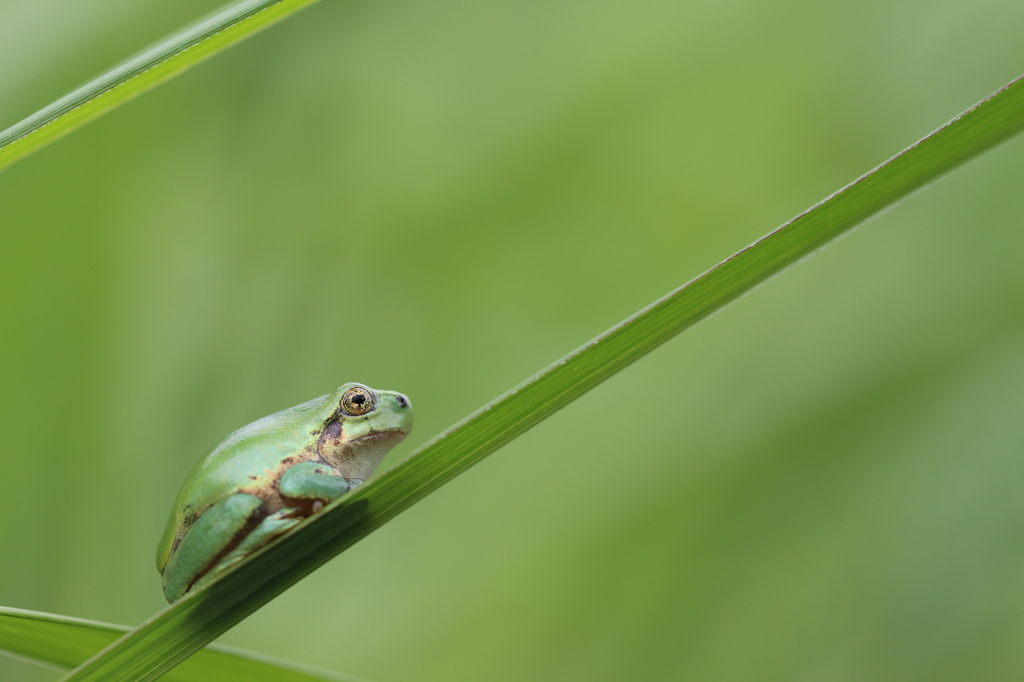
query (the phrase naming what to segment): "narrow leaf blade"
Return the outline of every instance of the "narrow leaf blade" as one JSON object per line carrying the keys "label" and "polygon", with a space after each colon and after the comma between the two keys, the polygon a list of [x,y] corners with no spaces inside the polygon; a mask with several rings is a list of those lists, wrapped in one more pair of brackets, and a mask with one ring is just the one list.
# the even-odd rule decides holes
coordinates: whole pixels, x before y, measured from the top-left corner
{"label": "narrow leaf blade", "polygon": [[295,531],[249,558],[216,582],[169,607],[70,674],[65,680],[151,681],[274,598],[290,586],[475,463],[648,352],[848,230],[1024,128],[1024,79],[1019,78],[954,120],[745,249],[611,329],[471,415],[420,449],[413,457],[303,523]]}
{"label": "narrow leaf blade", "polygon": [[132,59],[104,74],[8,129],[0,133],[0,170],[114,108],[313,3],[318,0],[245,0],[219,11],[158,44]]}
{"label": "narrow leaf blade", "polygon": [[[0,607],[0,652],[65,671],[78,665],[129,631],[128,627],[58,615],[4,607]],[[197,680],[217,680],[221,682],[249,682],[254,679],[269,682],[356,682],[352,678],[314,669],[224,646],[209,645],[163,677],[169,682],[193,682]]]}

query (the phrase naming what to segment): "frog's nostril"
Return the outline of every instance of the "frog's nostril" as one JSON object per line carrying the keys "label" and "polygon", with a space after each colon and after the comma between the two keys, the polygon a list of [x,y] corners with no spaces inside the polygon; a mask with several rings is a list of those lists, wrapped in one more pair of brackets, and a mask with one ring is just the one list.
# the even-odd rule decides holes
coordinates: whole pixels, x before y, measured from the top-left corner
{"label": "frog's nostril", "polygon": [[406,409],[409,405],[408,399],[402,394],[397,394],[396,397],[399,406]]}

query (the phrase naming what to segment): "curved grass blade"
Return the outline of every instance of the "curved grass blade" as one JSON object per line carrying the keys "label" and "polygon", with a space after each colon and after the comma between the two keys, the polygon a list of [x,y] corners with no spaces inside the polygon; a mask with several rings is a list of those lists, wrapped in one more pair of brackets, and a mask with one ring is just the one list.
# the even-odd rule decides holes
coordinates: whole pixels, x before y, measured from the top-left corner
{"label": "curved grass blade", "polygon": [[[46,613],[4,607],[0,607],[0,652],[51,668],[67,670],[79,664],[129,631],[128,627]],[[359,682],[353,678],[311,668],[225,646],[211,644],[162,677],[168,682],[193,682],[197,680],[217,680],[221,682],[250,682],[257,679],[266,682]]]}
{"label": "curved grass blade", "polygon": [[222,9],[111,70],[8,129],[0,133],[0,170],[38,149],[151,88],[179,74],[204,60],[310,5],[317,0],[245,0]]}
{"label": "curved grass blade", "polygon": [[844,232],[1024,128],[1024,78],[1019,78],[954,120],[745,249],[611,329],[492,402],[428,443],[408,460],[346,496],[275,543],[256,553],[212,584],[169,607],[67,676],[75,682],[153,680],[277,596],[290,586],[463,471],[632,362]]}
{"label": "curved grass blade", "polygon": [[[66,670],[78,665],[128,631],[128,627],[46,613],[4,607],[0,607],[0,652],[51,668]],[[221,682],[250,682],[257,679],[266,682],[357,682],[355,678],[318,670],[220,645],[210,645],[162,677],[168,682],[193,682],[197,680],[217,680]]]}

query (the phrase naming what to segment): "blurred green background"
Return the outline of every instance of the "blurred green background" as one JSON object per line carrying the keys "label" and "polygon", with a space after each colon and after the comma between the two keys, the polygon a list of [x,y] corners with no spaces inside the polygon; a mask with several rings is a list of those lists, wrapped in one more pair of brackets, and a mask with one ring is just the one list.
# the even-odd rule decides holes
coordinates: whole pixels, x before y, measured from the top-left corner
{"label": "blurred green background", "polygon": [[[1020,2],[781,2],[326,0],[39,152],[0,175],[0,481],[0,604],[135,625],[163,606],[153,554],[176,489],[202,451],[236,427],[355,380],[408,393],[417,408],[417,428],[385,466],[491,398],[833,191],[1024,71]],[[223,642],[375,680],[1004,680],[1024,678],[1024,277],[1024,140],[1017,138],[773,281],[611,380],[368,538],[221,638]],[[218,5],[210,1],[8,0],[0,5],[0,128],[12,124],[105,68]],[[54,680],[58,674],[0,657],[0,680]]]}

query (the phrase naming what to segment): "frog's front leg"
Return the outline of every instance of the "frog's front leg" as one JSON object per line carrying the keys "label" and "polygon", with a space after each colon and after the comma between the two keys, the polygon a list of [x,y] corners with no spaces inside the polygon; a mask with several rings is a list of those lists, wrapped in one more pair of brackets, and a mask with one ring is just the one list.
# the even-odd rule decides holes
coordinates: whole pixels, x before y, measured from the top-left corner
{"label": "frog's front leg", "polygon": [[289,468],[282,477],[279,484],[279,492],[287,504],[294,506],[310,506],[315,514],[324,505],[346,493],[354,486],[328,464],[306,461],[295,465]]}

